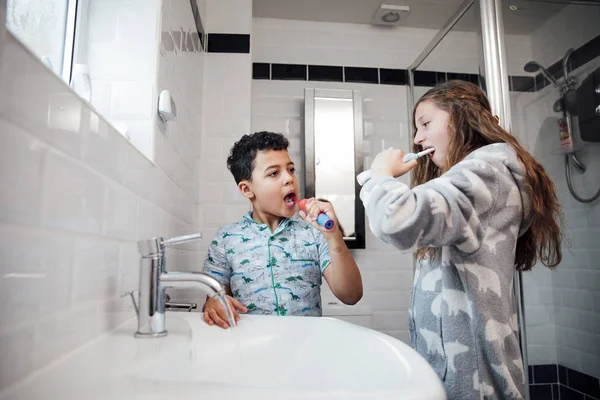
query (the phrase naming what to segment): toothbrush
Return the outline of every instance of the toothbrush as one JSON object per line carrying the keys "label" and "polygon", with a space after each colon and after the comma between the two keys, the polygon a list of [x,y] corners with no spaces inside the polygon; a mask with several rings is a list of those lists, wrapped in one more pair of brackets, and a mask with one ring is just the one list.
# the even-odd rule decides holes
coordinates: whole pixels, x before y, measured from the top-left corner
{"label": "toothbrush", "polygon": [[[405,164],[410,161],[415,160],[423,156],[433,152],[436,149],[432,148],[427,149],[417,153],[406,153],[402,160]],[[357,178],[358,183],[362,186],[371,178],[371,170],[367,170],[360,173]]]}
{"label": "toothbrush", "polygon": [[[324,213],[320,213],[317,218],[317,223],[325,228],[325,229],[330,230],[334,227],[335,222]],[[306,212],[306,199],[302,199],[297,201],[297,205],[302,211]]]}

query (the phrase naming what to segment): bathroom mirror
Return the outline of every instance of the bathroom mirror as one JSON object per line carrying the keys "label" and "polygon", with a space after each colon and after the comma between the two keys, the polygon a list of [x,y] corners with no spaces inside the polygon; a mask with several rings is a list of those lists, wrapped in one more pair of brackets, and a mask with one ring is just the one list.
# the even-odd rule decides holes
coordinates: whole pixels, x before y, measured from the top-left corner
{"label": "bathroom mirror", "polygon": [[354,177],[363,170],[363,133],[362,98],[359,91],[341,90],[305,89],[304,147],[303,169],[305,173],[304,197],[324,199],[332,203],[342,229],[346,243],[349,248],[365,248],[365,224],[364,209],[359,197],[360,187]]}

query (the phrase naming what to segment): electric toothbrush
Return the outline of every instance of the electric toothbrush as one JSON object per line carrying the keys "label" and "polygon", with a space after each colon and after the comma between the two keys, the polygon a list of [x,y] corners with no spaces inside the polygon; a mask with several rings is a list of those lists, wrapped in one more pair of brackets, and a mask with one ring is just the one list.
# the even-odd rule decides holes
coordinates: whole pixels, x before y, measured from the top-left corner
{"label": "electric toothbrush", "polygon": [[[405,163],[414,160],[431,153],[436,150],[433,148],[429,148],[417,153],[409,153],[405,154],[402,160]],[[371,177],[371,170],[367,170],[360,173],[357,177],[358,182],[362,187]]]}
{"label": "electric toothbrush", "polygon": [[[324,213],[320,213],[317,218],[317,223],[326,229],[329,230],[333,229],[334,225],[334,221],[330,218]],[[306,199],[302,199],[297,201],[297,205],[302,211],[306,212]]]}

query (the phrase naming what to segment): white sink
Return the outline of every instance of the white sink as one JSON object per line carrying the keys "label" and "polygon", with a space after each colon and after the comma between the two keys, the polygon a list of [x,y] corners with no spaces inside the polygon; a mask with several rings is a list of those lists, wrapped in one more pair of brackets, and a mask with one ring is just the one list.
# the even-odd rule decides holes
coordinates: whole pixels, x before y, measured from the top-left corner
{"label": "white sink", "polygon": [[426,361],[407,345],[393,338],[365,328],[332,318],[242,316],[238,328],[227,330],[204,324],[201,313],[167,313],[168,336],[158,339],[135,339],[136,320],[131,321],[0,394],[0,400],[27,400],[60,398],[94,400],[121,399],[222,399],[226,400],[333,399],[402,399],[437,400],[446,398],[440,381]]}
{"label": "white sink", "polygon": [[[330,318],[249,316],[242,316],[238,328],[228,331],[206,325],[197,314],[188,314],[184,317],[190,325],[192,336],[189,342],[144,362],[132,373],[136,378],[170,386],[177,384],[218,386],[227,393],[228,398],[247,398],[250,392],[261,398],[372,398],[417,399],[445,399],[444,390],[436,374],[416,352],[400,341],[372,330]],[[168,314],[169,320],[176,317],[172,314]]]}

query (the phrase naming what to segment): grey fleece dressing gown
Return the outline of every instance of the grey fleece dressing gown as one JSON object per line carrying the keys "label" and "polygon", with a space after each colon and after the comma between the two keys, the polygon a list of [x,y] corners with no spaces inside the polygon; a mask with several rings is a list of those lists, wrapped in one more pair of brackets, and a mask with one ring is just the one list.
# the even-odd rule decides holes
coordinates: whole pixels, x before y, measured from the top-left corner
{"label": "grey fleece dressing gown", "polygon": [[526,192],[523,168],[512,147],[503,143],[485,146],[474,151],[443,175],[413,189],[391,177],[380,177],[367,181],[360,194],[370,221],[370,228],[377,237],[403,251],[412,252],[421,247],[434,247],[435,256],[417,264],[412,291],[409,314],[410,345],[427,360],[443,382],[449,400],[524,398],[524,377],[513,288],[516,239],[528,229],[531,219],[530,199]]}

